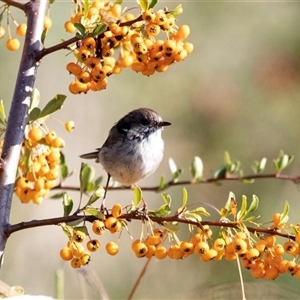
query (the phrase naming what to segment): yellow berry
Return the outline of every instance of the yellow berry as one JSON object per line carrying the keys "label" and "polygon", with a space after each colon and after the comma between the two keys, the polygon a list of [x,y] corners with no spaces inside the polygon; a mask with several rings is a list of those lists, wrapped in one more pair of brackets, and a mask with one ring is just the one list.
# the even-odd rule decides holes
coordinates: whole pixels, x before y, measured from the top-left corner
{"label": "yellow berry", "polygon": [[94,252],[100,249],[101,244],[100,244],[99,240],[96,239],[88,241],[87,245],[87,249],[92,252]]}
{"label": "yellow berry", "polygon": [[110,242],[106,244],[106,250],[108,254],[113,256],[117,254],[119,250],[119,248],[117,244],[113,242]]}
{"label": "yellow berry", "polygon": [[2,39],[5,35],[5,30],[1,25],[0,27],[0,39]]}
{"label": "yellow berry", "polygon": [[69,121],[65,123],[65,127],[66,131],[71,132],[75,129],[75,123],[73,121]]}
{"label": "yellow berry", "polygon": [[188,253],[190,254],[194,252],[194,245],[191,243],[186,241],[182,241],[180,244],[180,248],[183,252]]}
{"label": "yellow berry", "polygon": [[15,51],[19,49],[20,47],[20,43],[18,39],[14,38],[11,38],[7,40],[6,44],[6,48],[11,51]]}
{"label": "yellow berry", "polygon": [[77,64],[73,62],[69,63],[66,65],[66,69],[70,72],[69,73],[74,75],[77,76],[82,72],[82,68]]}
{"label": "yellow berry", "polygon": [[67,21],[66,23],[65,21],[64,27],[67,32],[72,33],[76,32],[76,28],[72,22],[71,21]]}
{"label": "yellow berry", "polygon": [[209,248],[209,245],[205,242],[199,242],[195,244],[194,252],[198,254],[206,254],[204,253],[208,252]]}
{"label": "yellow berry", "polygon": [[247,249],[246,255],[247,259],[251,261],[255,260],[259,258],[260,254],[259,250],[255,249],[257,248],[253,248],[248,250]]}
{"label": "yellow berry", "polygon": [[118,218],[122,213],[122,206],[119,204],[114,204],[111,211],[113,217]]}
{"label": "yellow berry", "polygon": [[34,127],[29,130],[28,135],[29,139],[33,141],[33,142],[37,142],[43,138],[43,132],[40,128],[36,127]]}
{"label": "yellow berry", "polygon": [[90,253],[89,253],[86,251],[84,251],[80,257],[80,261],[81,265],[85,266],[86,265],[90,262],[90,257],[91,259]]}
{"label": "yellow berry", "polygon": [[120,17],[122,10],[122,8],[120,4],[116,3],[112,6],[111,10],[111,14],[112,12],[113,17],[118,18]]}
{"label": "yellow berry", "polygon": [[93,223],[92,228],[93,232],[98,235],[103,235],[105,232],[105,225],[103,221],[99,220],[95,220]]}
{"label": "yellow berry", "polygon": [[67,261],[72,259],[73,257],[73,255],[71,249],[69,247],[65,247],[63,248],[62,248],[60,252],[60,256],[63,260]]}
{"label": "yellow berry", "polygon": [[149,23],[148,25],[147,23],[146,30],[147,34],[150,36],[157,36],[160,32],[160,26],[155,23]]}
{"label": "yellow berry", "polygon": [[224,239],[220,238],[218,238],[214,241],[213,248],[218,251],[219,251],[225,248],[225,243]]}
{"label": "yellow berry", "polygon": [[25,36],[27,29],[27,24],[23,23],[19,25],[18,26],[16,29],[16,34],[19,36]]}
{"label": "yellow berry", "polygon": [[51,142],[51,146],[55,148],[63,148],[65,144],[63,139],[61,137],[57,137]]}
{"label": "yellow berry", "polygon": [[83,248],[82,244],[78,243],[73,241],[70,245],[70,248],[72,252],[73,256],[78,257],[80,257],[83,251],[84,251],[84,246]]}
{"label": "yellow berry", "polygon": [[233,243],[234,245],[235,252],[239,254],[239,255],[241,254],[245,254],[247,250],[247,244],[245,240],[238,238],[236,238]]}
{"label": "yellow berry", "polygon": [[76,268],[80,268],[81,266],[81,262],[80,258],[73,258],[70,263],[72,267],[76,269]]}
{"label": "yellow berry", "polygon": [[50,17],[49,16],[45,16],[44,19],[44,29],[48,29],[51,28],[52,24],[52,21]]}
{"label": "yellow berry", "polygon": [[78,230],[73,232],[73,236],[72,239],[76,242],[81,243],[85,240],[86,236],[87,235],[83,232]]}
{"label": "yellow berry", "polygon": [[188,25],[181,25],[178,29],[178,30],[177,34],[179,38],[183,40],[184,39],[185,39],[189,36],[190,32],[190,29]]}
{"label": "yellow berry", "polygon": [[158,246],[156,249],[154,254],[157,259],[164,259],[167,255],[167,249],[163,246]]}

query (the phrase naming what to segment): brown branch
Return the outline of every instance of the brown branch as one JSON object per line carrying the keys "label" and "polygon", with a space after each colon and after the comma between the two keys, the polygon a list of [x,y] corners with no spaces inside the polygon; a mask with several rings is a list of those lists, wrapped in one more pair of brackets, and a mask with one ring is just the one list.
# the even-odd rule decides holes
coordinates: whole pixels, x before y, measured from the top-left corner
{"label": "brown branch", "polygon": [[[43,57],[54,52],[58,51],[62,49],[69,49],[69,46],[74,43],[82,39],[84,37],[79,37],[75,36],[67,40],[55,45],[48,48],[45,48],[41,50],[41,51],[37,53],[36,57],[35,57],[37,61],[41,60]],[[119,26],[130,26],[135,23],[142,20],[143,20],[141,15],[135,19],[130,21],[124,22],[119,24]],[[101,37],[103,34],[102,32]]]}
{"label": "brown branch", "polygon": [[26,3],[20,1],[14,0],[1,0],[1,2],[3,2],[10,6],[12,6],[20,9],[25,12],[26,12]]}
{"label": "brown branch", "polygon": [[[287,175],[279,174],[273,173],[275,174],[262,174],[242,176],[236,176],[228,175],[223,178],[213,178],[203,179],[200,181],[187,180],[177,181],[171,180],[166,183],[162,188],[160,186],[144,187],[140,187],[142,191],[161,192],[173,186],[191,185],[198,184],[202,184],[217,183],[223,181],[236,181],[241,182],[249,180],[264,179],[277,179],[281,180],[290,181],[296,184],[300,182],[300,175]],[[65,185],[61,183],[52,189],[76,191],[80,191],[79,187]],[[108,187],[108,190],[116,191],[117,190],[128,190],[132,189],[131,187],[119,186],[115,187],[111,186],[112,187]]]}
{"label": "brown branch", "polygon": [[[67,216],[48,219],[36,220],[25,222],[21,222],[13,225],[9,225],[6,230],[4,234],[8,237],[13,233],[21,230],[43,226],[58,225],[63,223],[67,223],[79,220],[81,219],[88,222],[92,222],[98,218],[94,216],[79,215],[75,215]],[[207,225],[212,226],[232,228],[240,228],[239,223],[235,222],[213,221],[202,221],[201,223],[182,218],[178,215],[174,215],[172,216],[161,217],[151,216],[147,216],[150,220],[161,225],[167,222],[167,223],[176,222],[184,224],[188,224],[197,226],[201,225],[202,226]],[[275,228],[251,227],[246,226],[249,232],[254,233],[260,233],[272,235],[276,235],[294,240],[294,236],[288,234],[282,233]],[[119,217],[119,219],[130,220],[141,220],[145,218],[144,216],[141,216],[134,213],[124,214]]]}

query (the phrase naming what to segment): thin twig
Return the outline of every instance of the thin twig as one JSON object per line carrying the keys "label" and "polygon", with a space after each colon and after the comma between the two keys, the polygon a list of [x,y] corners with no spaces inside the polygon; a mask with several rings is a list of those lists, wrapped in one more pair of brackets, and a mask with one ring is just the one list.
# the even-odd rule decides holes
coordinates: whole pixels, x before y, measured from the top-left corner
{"label": "thin twig", "polygon": [[10,6],[12,6],[20,9],[25,12],[26,10],[26,3],[20,1],[14,0],[0,0]]}
{"label": "thin twig", "polygon": [[[276,179],[281,180],[290,181],[296,184],[300,182],[300,175],[288,175],[273,173],[275,174],[261,174],[242,176],[238,176],[228,175],[222,178],[213,178],[203,179],[200,181],[186,180],[178,181],[170,180],[169,182],[165,183],[163,187],[158,186],[146,187],[140,187],[142,191],[146,191],[161,192],[171,187],[176,186],[202,184],[216,183],[226,181],[236,181],[241,182],[249,180],[270,179]],[[75,186],[69,186],[61,183],[52,189],[76,191],[80,191],[80,188]],[[112,186],[107,188],[109,190],[130,190],[132,187],[120,186]]]}

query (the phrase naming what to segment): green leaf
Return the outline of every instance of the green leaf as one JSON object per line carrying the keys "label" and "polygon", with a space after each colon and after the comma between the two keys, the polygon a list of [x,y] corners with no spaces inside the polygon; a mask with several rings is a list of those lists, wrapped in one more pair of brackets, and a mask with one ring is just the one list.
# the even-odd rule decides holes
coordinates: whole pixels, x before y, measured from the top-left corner
{"label": "green leaf", "polygon": [[64,193],[63,196],[63,204],[64,212],[64,216],[68,216],[71,212],[73,207],[73,201],[70,196],[66,193]]}
{"label": "green leaf", "polygon": [[80,224],[84,221],[84,217],[78,219],[77,220],[66,223],[68,226],[72,227],[76,226]]}
{"label": "green leaf", "polygon": [[148,214],[151,216],[160,217],[164,217],[170,214],[171,212],[170,206],[169,206],[166,204],[162,205],[157,211],[148,211]]}
{"label": "green leaf", "polygon": [[195,222],[201,222],[202,220],[201,216],[197,214],[192,213],[189,211],[183,213],[183,217],[187,220],[189,220]]}
{"label": "green leaf", "polygon": [[51,196],[50,199],[56,199],[54,200],[62,198],[64,196],[65,192],[61,192],[63,193],[58,193]]}
{"label": "green leaf", "polygon": [[99,186],[94,192],[90,198],[87,204],[87,205],[91,205],[92,204],[102,197],[104,196],[105,191],[103,187],[101,186]]}
{"label": "green leaf", "polygon": [[294,157],[284,153],[283,151],[280,151],[279,155],[277,159],[273,160],[274,166],[277,173],[281,172],[284,169],[293,161]]}
{"label": "green leaf", "polygon": [[245,215],[246,215],[247,209],[247,197],[244,195],[242,195],[242,202],[241,207],[237,214],[237,220],[242,220]]}
{"label": "green leaf", "polygon": [[203,164],[201,158],[197,156],[195,156],[192,162],[190,169],[192,175],[192,179],[197,182],[201,180],[203,176]]}
{"label": "green leaf", "polygon": [[228,151],[225,151],[224,156],[224,164],[227,165],[231,165],[232,161],[231,160],[230,155]]}
{"label": "green leaf", "polygon": [[280,224],[283,224],[287,222],[289,218],[288,214],[290,209],[288,201],[285,201],[284,208],[280,218]]}
{"label": "green leaf", "polygon": [[77,36],[78,33],[79,38],[80,37],[84,37],[86,34],[86,30],[85,26],[80,23],[74,23],[75,28],[79,31],[77,33],[76,36]]}
{"label": "green leaf", "polygon": [[182,204],[182,207],[186,207],[188,198],[188,194],[186,188],[183,188]]}
{"label": "green leaf", "polygon": [[234,199],[236,199],[234,194],[233,192],[229,192],[228,200],[227,201],[224,207],[227,211],[231,211],[231,202],[232,200],[237,201]]}
{"label": "green leaf", "polygon": [[148,8],[148,9],[152,9],[158,2],[158,0],[152,0],[149,5]]}
{"label": "green leaf", "polygon": [[163,222],[163,225],[165,229],[169,232],[179,232],[179,226],[178,222]]}
{"label": "green leaf", "polygon": [[80,190],[82,194],[88,190],[88,185],[90,184],[94,177],[95,172],[93,168],[90,166],[84,163],[81,164],[80,177]]}
{"label": "green leaf", "polygon": [[227,177],[226,176],[227,169],[225,165],[223,165],[218,169],[216,170],[213,176],[213,177],[217,179],[223,178]]}
{"label": "green leaf", "polygon": [[164,201],[166,205],[171,206],[171,200],[172,200],[170,195],[166,193],[162,193],[161,195],[163,200]]}
{"label": "green leaf", "polygon": [[79,226],[73,227],[73,230],[78,231],[80,231],[86,234],[87,235],[88,235],[88,231],[87,226],[83,225],[81,226]]}
{"label": "green leaf", "polygon": [[116,2],[114,3],[118,4],[122,4],[123,2],[123,0],[116,0]]}
{"label": "green leaf", "polygon": [[5,125],[6,123],[6,117],[5,110],[3,102],[3,100],[1,100],[0,103],[0,119],[2,124]]}
{"label": "green leaf", "polygon": [[183,9],[181,4],[180,4],[176,7],[174,7],[176,8],[169,13],[171,14],[175,17],[179,15],[183,12]]}
{"label": "green leaf", "polygon": [[137,2],[140,6],[143,11],[146,11],[148,8],[148,4],[149,6],[148,1],[149,0],[137,0]]}
{"label": "green leaf", "polygon": [[38,119],[41,113],[41,110],[37,107],[36,107],[32,109],[29,114],[29,121],[34,121]]}
{"label": "green leaf", "polygon": [[172,158],[169,158],[169,167],[172,174],[175,174],[173,173],[177,172],[178,169],[175,162]]}
{"label": "green leaf", "polygon": [[91,37],[95,37],[101,34],[106,31],[107,27],[107,25],[105,24],[100,24],[96,26],[93,31],[91,35],[93,36]]}
{"label": "green leaf", "polygon": [[252,201],[247,211],[248,214],[252,213],[254,211],[258,208],[259,202],[259,198],[255,195],[252,196]]}
{"label": "green leaf", "polygon": [[99,186],[101,183],[103,179],[103,177],[101,176],[97,178],[94,183],[95,183],[96,186]]}
{"label": "green leaf", "polygon": [[41,38],[41,43],[44,44],[48,31],[49,30],[45,28],[42,33]]}
{"label": "green leaf", "polygon": [[158,184],[159,190],[163,190],[165,187],[165,178],[166,177],[162,176],[160,178],[159,186]]}
{"label": "green leaf", "polygon": [[104,219],[99,217],[102,216],[103,218],[104,214],[99,211],[99,209],[92,207],[87,207],[83,209],[84,212],[88,214],[96,217],[100,219]]}
{"label": "green leaf", "polygon": [[135,206],[138,207],[140,203],[142,200],[142,192],[140,188],[136,186],[133,191],[134,191],[134,199],[133,201]]}
{"label": "green leaf", "polygon": [[206,209],[202,207],[198,207],[198,208],[188,211],[187,212],[194,214],[206,216],[210,216],[210,215],[206,210]]}
{"label": "green leaf", "polygon": [[86,17],[87,16],[90,5],[90,1],[88,0],[84,0],[84,16]]}
{"label": "green leaf", "polygon": [[67,178],[69,174],[68,170],[68,166],[64,164],[60,166],[61,175],[62,179],[66,179]]}
{"label": "green leaf", "polygon": [[39,118],[46,116],[62,108],[64,102],[66,98],[66,96],[61,94],[57,94],[52,100],[50,100],[42,110],[40,114]]}

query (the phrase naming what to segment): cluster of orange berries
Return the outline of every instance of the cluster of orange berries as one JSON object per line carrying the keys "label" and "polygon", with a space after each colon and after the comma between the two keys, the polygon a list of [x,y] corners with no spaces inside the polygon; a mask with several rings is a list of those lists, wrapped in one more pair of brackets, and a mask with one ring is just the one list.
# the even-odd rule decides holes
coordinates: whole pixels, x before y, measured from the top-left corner
{"label": "cluster of orange berries", "polygon": [[[256,278],[265,278],[271,280],[276,279],[280,274],[287,273],[291,274],[300,280],[300,264],[296,262],[300,254],[300,227],[295,237],[295,241],[290,240],[285,242],[284,244],[276,243],[277,238],[276,235],[269,235],[257,241],[251,238],[249,233],[242,231],[232,234],[228,229],[222,233],[221,237],[214,240],[212,238],[212,231],[208,225],[205,225],[197,228],[197,232],[189,240],[179,241],[175,234],[156,228],[151,228],[152,233],[143,239],[138,239],[133,241],[131,247],[136,257],[141,258],[143,257],[148,258],[155,257],[158,259],[163,259],[167,257],[178,260],[183,259],[193,254],[198,255],[202,262],[207,262],[213,260],[220,260],[225,259],[229,261],[235,260],[239,258],[242,260],[242,266],[251,271],[251,275]],[[67,247],[63,248],[60,253],[62,260],[71,260],[71,266],[75,268],[86,265],[90,260],[90,253],[85,250],[81,243],[85,240],[85,234],[80,231],[74,231],[72,238],[68,243]],[[120,218],[122,212],[122,208],[120,204],[116,204],[112,207],[110,216],[105,220],[95,220],[92,225],[93,232],[97,235],[103,235],[107,229],[113,234],[120,231],[124,226]],[[100,249],[100,241],[96,239],[90,239],[87,244],[87,249],[92,253]],[[118,244],[113,242],[106,243],[106,252],[111,255],[115,255],[119,252]],[[273,218],[274,223],[271,228],[279,225],[279,214],[275,214]],[[170,246],[166,247],[163,245],[166,235],[169,235]],[[290,256],[285,260],[284,255]]]}
{"label": "cluster of orange berries", "polygon": [[[32,201],[36,204],[40,204],[51,189],[55,187],[60,174],[60,168],[61,150],[64,146],[64,140],[57,135],[55,131],[50,131],[42,126],[43,124],[35,123],[27,132],[22,149],[21,158],[19,162],[19,177],[16,179],[15,192],[23,204]],[[74,121],[70,121],[65,124],[66,131],[72,131],[74,127]]]}
{"label": "cluster of orange berries", "polygon": [[[1,14],[3,14],[5,9],[9,13],[7,14],[8,20],[8,38],[6,41],[6,48],[10,51],[15,51],[19,49],[21,44],[18,38],[14,37],[11,36],[11,30],[9,20],[10,16],[13,20],[13,24],[14,23],[16,27],[15,32],[17,36],[22,37],[26,35],[27,29],[27,24],[25,23],[18,24],[17,22],[12,16],[9,10],[8,6],[4,6],[2,11]],[[44,21],[44,29],[49,29],[52,25],[52,21],[49,16],[45,16]],[[6,31],[4,27],[0,25],[0,39],[3,39],[6,35]]]}
{"label": "cluster of orange berries", "polygon": [[[91,252],[95,252],[99,250],[101,246],[100,240],[96,239],[89,239],[86,245],[87,247],[87,251],[82,245],[86,238],[86,234],[83,232],[78,230],[74,230],[72,236],[72,238],[68,241],[67,246],[61,249],[60,254],[61,258],[66,261],[70,261],[71,266],[74,268],[78,268],[84,266],[88,264],[91,258]],[[97,219],[93,222],[92,226],[92,230],[95,234],[100,236],[104,234],[107,229],[110,233],[114,234],[121,230],[123,226],[121,220],[117,218],[120,217],[122,213],[122,206],[119,204],[115,204],[111,210],[111,216],[104,220]],[[105,248],[107,253],[112,256],[117,254],[119,250],[118,244],[114,242],[108,242]]]}
{"label": "cluster of orange berries", "polygon": [[[178,28],[175,24],[176,20],[174,16],[171,12],[161,11],[156,12],[152,9],[143,12],[139,18],[129,13],[122,14],[122,9],[120,4],[109,2],[95,1],[90,6],[87,13],[79,12],[72,16],[70,20],[65,23],[65,29],[72,33],[76,31],[75,25],[79,23],[86,27],[86,37],[77,43],[74,53],[77,59],[77,63],[71,63],[67,64],[66,69],[75,76],[75,80],[69,84],[69,91],[74,94],[85,93],[89,91],[98,91],[106,88],[108,82],[107,79],[111,74],[119,74],[123,68],[131,67],[135,71],[143,74],[149,76],[157,72],[165,72],[171,64],[182,61],[189,54],[193,51],[193,44],[182,41],[190,35],[190,29],[188,25],[183,25]],[[91,36],[94,28],[100,24],[106,24],[107,28],[104,32],[97,36]],[[165,32],[168,38],[168,40],[154,39],[161,31]],[[118,54],[115,54],[117,49],[119,49]]]}

